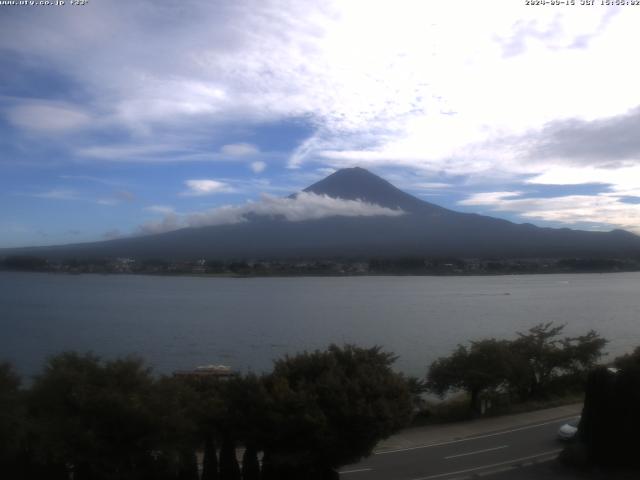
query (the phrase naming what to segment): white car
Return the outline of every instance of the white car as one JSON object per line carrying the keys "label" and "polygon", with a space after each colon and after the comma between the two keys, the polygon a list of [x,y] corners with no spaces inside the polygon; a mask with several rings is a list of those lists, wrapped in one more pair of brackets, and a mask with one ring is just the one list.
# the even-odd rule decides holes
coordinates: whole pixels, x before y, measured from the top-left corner
{"label": "white car", "polygon": [[576,418],[562,425],[559,429],[557,433],[557,438],[562,441],[570,441],[575,438],[578,431],[578,426],[580,421],[580,417]]}

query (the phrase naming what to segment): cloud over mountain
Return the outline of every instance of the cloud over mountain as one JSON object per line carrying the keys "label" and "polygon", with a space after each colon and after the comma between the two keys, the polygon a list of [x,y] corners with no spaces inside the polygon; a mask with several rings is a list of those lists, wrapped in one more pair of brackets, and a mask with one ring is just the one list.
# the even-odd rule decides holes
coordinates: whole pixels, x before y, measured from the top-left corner
{"label": "cloud over mountain", "polygon": [[198,227],[240,223],[248,221],[249,217],[255,216],[270,217],[280,217],[291,222],[320,219],[337,216],[344,217],[399,216],[404,214],[403,210],[387,208],[359,200],[347,200],[305,192],[301,192],[292,197],[282,198],[264,194],[260,201],[247,203],[243,205],[218,207],[207,211],[180,215],[170,211],[166,213],[162,220],[158,221],[147,222],[139,228],[139,233],[147,234],[164,232],[186,227]]}

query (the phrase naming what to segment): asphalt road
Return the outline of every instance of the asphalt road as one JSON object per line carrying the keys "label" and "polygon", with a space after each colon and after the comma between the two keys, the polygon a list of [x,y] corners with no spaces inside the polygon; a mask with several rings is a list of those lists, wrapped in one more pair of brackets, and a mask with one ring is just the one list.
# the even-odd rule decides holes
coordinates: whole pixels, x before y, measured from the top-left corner
{"label": "asphalt road", "polygon": [[574,417],[570,417],[563,419],[515,428],[442,443],[388,451],[377,453],[359,463],[342,468],[340,474],[341,480],[450,480],[502,469],[514,465],[521,465],[553,457],[562,449],[562,445],[556,439],[556,432],[561,425]]}

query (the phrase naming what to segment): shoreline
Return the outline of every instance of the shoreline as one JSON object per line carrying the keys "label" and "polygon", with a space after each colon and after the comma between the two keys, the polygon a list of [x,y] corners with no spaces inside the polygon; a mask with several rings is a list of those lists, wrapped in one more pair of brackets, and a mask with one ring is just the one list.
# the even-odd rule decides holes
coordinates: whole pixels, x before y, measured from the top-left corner
{"label": "shoreline", "polygon": [[598,271],[568,270],[509,272],[445,273],[420,273],[412,272],[406,273],[402,272],[376,273],[292,273],[246,274],[224,273],[158,272],[116,272],[82,271],[73,272],[69,271],[42,270],[0,269],[0,273],[34,273],[71,276],[82,275],[123,276],[183,277],[198,278],[235,278],[239,279],[254,278],[324,278],[375,277],[485,277],[518,276],[575,275],[590,274],[595,275],[635,273],[639,273],[640,269],[626,270],[606,270]]}

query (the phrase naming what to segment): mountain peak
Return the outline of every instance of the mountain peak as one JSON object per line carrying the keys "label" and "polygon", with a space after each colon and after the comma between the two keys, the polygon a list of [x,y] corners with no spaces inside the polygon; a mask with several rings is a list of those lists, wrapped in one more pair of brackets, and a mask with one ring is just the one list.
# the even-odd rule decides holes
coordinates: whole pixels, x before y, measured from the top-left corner
{"label": "mountain peak", "polygon": [[350,200],[360,200],[394,209],[398,208],[410,212],[428,209],[441,209],[441,207],[423,201],[402,191],[384,179],[361,167],[353,167],[339,170],[308,187],[303,191],[323,195]]}

